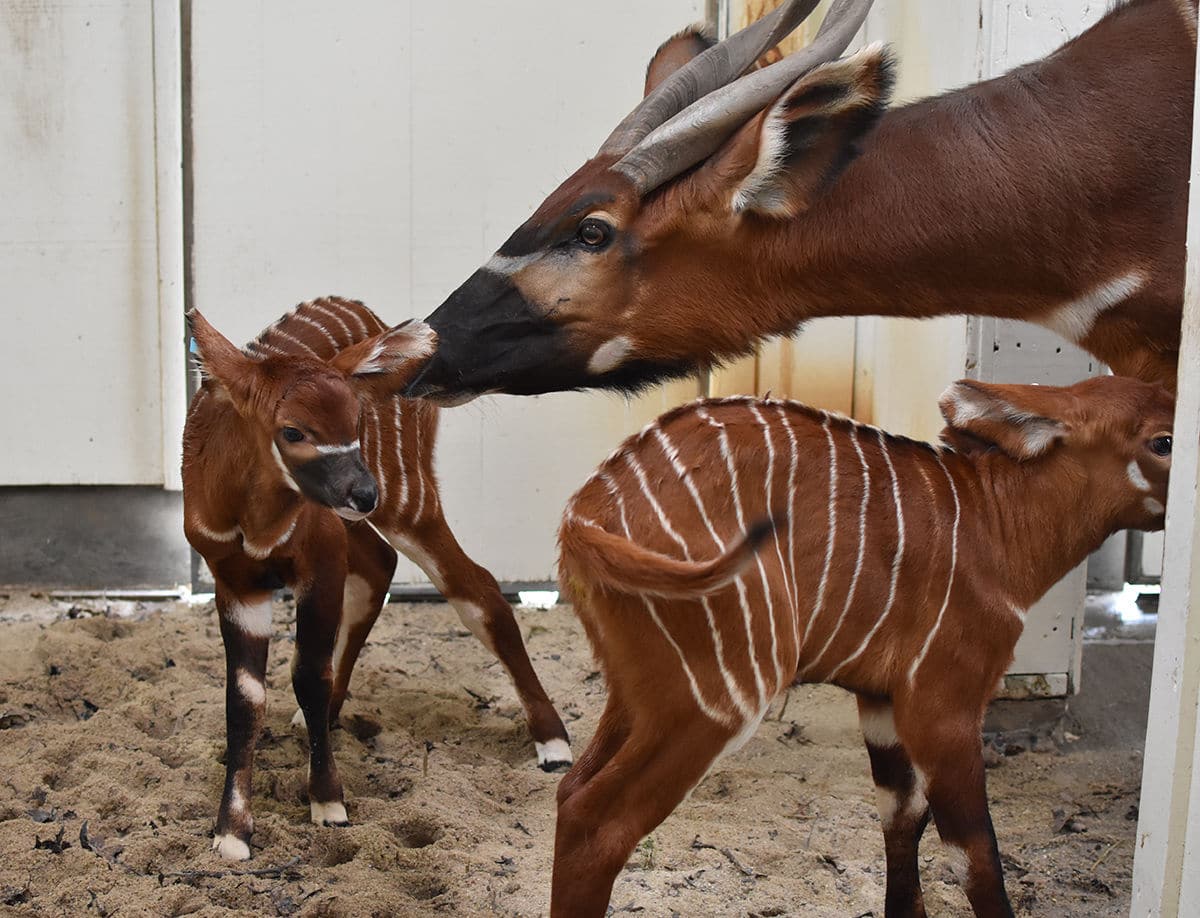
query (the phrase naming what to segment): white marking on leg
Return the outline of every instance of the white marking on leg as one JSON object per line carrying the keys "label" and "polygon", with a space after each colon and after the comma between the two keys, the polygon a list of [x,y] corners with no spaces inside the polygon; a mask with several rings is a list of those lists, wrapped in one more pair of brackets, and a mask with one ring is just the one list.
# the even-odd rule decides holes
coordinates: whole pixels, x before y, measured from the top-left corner
{"label": "white marking on leg", "polygon": [[1079,342],[1089,334],[1100,315],[1134,295],[1145,285],[1147,278],[1143,271],[1133,270],[1101,284],[1076,299],[1055,307],[1042,316],[1030,319],[1071,341]]}
{"label": "white marking on leg", "polygon": [[968,852],[963,848],[951,842],[944,842],[944,848],[949,866],[960,886],[966,888],[969,882],[970,874],[970,860]]}
{"label": "white marking on leg", "polygon": [[856,426],[851,426],[849,430],[850,439],[858,456],[862,473],[862,499],[860,503],[858,534],[858,550],[855,564],[843,609],[822,648],[805,669],[806,674],[811,672],[817,665],[836,639],[851,609],[864,562],[866,542],[866,522],[870,491],[870,481],[869,468],[862,450]]}
{"label": "white marking on leg", "polygon": [[[750,605],[743,577],[739,575],[735,581],[743,616],[743,621],[748,647],[748,655],[755,681],[757,708],[764,712],[771,696],[781,686],[778,674],[772,692],[768,693],[758,659],[754,636]],[[719,447],[726,464],[737,522],[740,531],[745,533],[746,527],[740,497],[738,479],[729,444],[728,436],[724,426],[715,421],[702,407],[696,414],[707,423],[717,429]],[[766,580],[760,557],[755,556],[766,590]],[[769,592],[767,592],[767,608],[771,608]],[[772,627],[772,640],[774,644],[775,635]],[[773,609],[770,616],[773,622]]]}
{"label": "white marking on leg", "polygon": [[574,761],[570,747],[566,740],[559,738],[554,738],[544,742],[535,742],[535,748],[539,767],[555,766],[561,764],[570,764]]}
{"label": "white marking on leg", "polygon": [[877,431],[880,447],[890,474],[895,513],[897,520],[897,546],[892,565],[889,592],[883,611],[855,651],[830,672],[826,679],[832,681],[841,669],[856,659],[863,653],[890,613],[896,600],[899,576],[905,548],[905,531],[901,499],[897,475],[882,431]]}
{"label": "white marking on leg", "polygon": [[921,817],[928,807],[927,791],[928,787],[928,777],[917,765],[913,764],[914,784],[909,796],[905,811],[907,817],[914,819]]}
{"label": "white marking on leg", "polygon": [[310,801],[311,820],[315,825],[336,826],[348,824],[348,817],[344,804],[338,801],[324,802]]}
{"label": "white marking on leg", "polygon": [[937,460],[950,486],[955,512],[952,531],[951,550],[951,565],[944,599],[934,624],[921,650],[911,664],[908,674],[908,683],[913,684],[919,667],[926,655],[939,629],[949,602],[956,572],[958,530],[960,519],[960,504],[953,478],[939,455]]}
{"label": "white marking on leg", "polygon": [[865,740],[869,745],[882,749],[891,748],[899,745],[900,741],[896,730],[892,705],[888,704],[882,706],[869,708],[860,710],[860,727]]}
{"label": "white marking on leg", "polygon": [[248,845],[242,840],[231,834],[214,835],[212,848],[222,859],[234,861],[244,861],[250,859],[250,850]]}
{"label": "white marking on leg", "polygon": [[1145,497],[1143,503],[1144,508],[1152,515],[1161,515],[1165,513],[1165,506],[1159,501],[1152,497]]}
{"label": "white marking on leg", "polygon": [[235,600],[230,600],[221,612],[224,618],[246,635],[261,638],[269,638],[272,633],[272,611],[271,602],[269,598],[254,604],[244,604]]}
{"label": "white marking on leg", "polygon": [[370,583],[358,573],[348,573],[344,582],[342,609],[342,614],[331,659],[334,677],[342,667],[352,628],[367,620],[376,610],[371,608],[373,592]]}
{"label": "white marking on leg", "polygon": [[453,606],[462,622],[481,643],[491,651],[494,655],[498,655],[491,635],[486,626],[486,612],[482,607],[475,603],[464,599],[450,598],[449,602]]}
{"label": "white marking on leg", "polygon": [[607,372],[619,366],[629,355],[632,351],[633,345],[629,338],[624,336],[618,336],[604,342],[594,351],[588,362],[587,371],[594,375],[599,375]]}
{"label": "white marking on leg", "polygon": [[895,820],[896,815],[900,808],[901,800],[898,794],[889,788],[876,784],[875,789],[877,806],[882,826],[885,831],[891,828]]}
{"label": "white marking on leg", "polygon": [[266,695],[264,683],[245,669],[237,669],[236,683],[238,691],[246,701],[256,708],[265,704]]}
{"label": "white marking on leg", "polygon": [[300,488],[284,462],[276,443],[272,442],[271,447],[272,456],[275,460],[278,467],[282,474],[284,484],[296,493],[300,493]]}
{"label": "white marking on leg", "polygon": [[825,595],[832,563],[837,527],[837,504],[838,492],[837,481],[838,471],[836,446],[830,426],[831,418],[825,413],[822,427],[828,442],[829,454],[828,536],[823,567],[812,612],[806,624],[804,634],[800,644],[801,648],[807,647],[810,634],[817,618],[824,607]]}
{"label": "white marking on leg", "polygon": [[1131,460],[1127,467],[1127,475],[1130,481],[1139,491],[1146,492],[1151,491],[1151,484],[1146,478],[1136,460]]}
{"label": "white marking on leg", "polygon": [[419,543],[413,540],[403,533],[394,531],[378,531],[391,545],[420,567],[429,578],[433,584],[444,596],[447,592],[447,584],[438,561]]}

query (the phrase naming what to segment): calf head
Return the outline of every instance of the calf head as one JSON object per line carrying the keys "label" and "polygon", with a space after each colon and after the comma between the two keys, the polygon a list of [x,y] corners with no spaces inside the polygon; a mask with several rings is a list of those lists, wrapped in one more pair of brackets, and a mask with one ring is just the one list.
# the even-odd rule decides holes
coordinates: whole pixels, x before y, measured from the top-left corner
{"label": "calf head", "polygon": [[358,434],[362,397],[401,391],[435,347],[435,336],[426,324],[411,320],[346,348],[327,361],[299,355],[252,356],[234,346],[195,309],[188,316],[200,372],[217,394],[228,398],[269,466],[277,468],[283,484],[352,521],[366,517],[377,506],[377,484],[363,462]]}
{"label": "calf head", "polygon": [[1106,376],[1089,379],[1068,387],[988,384],[964,379],[951,386],[938,402],[948,425],[941,438],[955,450],[973,455],[994,450],[1047,474],[1062,476],[1065,494],[1070,483],[1085,481],[1088,507],[1066,507],[1063,512],[1095,511],[1114,521],[1113,530],[1124,528],[1155,530],[1163,528],[1173,441],[1174,396],[1161,386],[1125,377]]}

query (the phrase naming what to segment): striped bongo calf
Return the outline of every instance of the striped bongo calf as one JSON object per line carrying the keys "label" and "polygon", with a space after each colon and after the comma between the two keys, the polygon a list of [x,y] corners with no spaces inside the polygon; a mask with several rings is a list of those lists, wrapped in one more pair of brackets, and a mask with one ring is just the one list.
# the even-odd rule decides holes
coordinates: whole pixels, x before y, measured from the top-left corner
{"label": "striped bongo calf", "polygon": [[887,915],[924,915],[916,847],[931,814],[945,843],[963,855],[966,893],[978,915],[1011,915],[986,799],[980,733],[984,709],[1012,657],[1026,611],[1049,587],[1117,529],[1161,529],[1170,461],[1173,400],[1165,389],[1131,379],[1107,376],[1062,389],[958,382],[943,395],[944,446],[919,443],[792,403],[743,399],[703,401],[670,412],[619,448],[569,503],[562,526],[560,574],[607,678],[609,697],[595,737],[559,787],[551,915],[603,916],[613,881],[637,842],[666,817],[721,756],[747,741],[780,691],[797,682],[833,682],[855,693],[878,796],[887,859]]}
{"label": "striped bongo calf", "polygon": [[424,323],[411,322],[389,329],[362,303],[329,297],[303,304],[284,316],[243,349],[236,348],[195,311],[189,317],[204,381],[192,402],[185,429],[183,466],[185,535],[211,568],[227,662],[227,772],[213,846],[225,858],[246,859],[253,825],[249,806],[253,752],[265,708],[264,675],[271,632],[271,591],[286,584],[295,592],[297,637],[292,680],[310,745],[309,794],[313,822],[344,825],[348,819],[329,741],[329,724],[337,720],[358,655],[385,601],[400,550],[424,570],[475,636],[497,656],[514,681],[535,742],[539,764],[548,771],[572,761],[565,728],[532,668],[511,609],[491,574],[466,556],[444,519],[432,463],[439,409],[425,402],[402,399],[398,394],[433,350],[435,336]]}

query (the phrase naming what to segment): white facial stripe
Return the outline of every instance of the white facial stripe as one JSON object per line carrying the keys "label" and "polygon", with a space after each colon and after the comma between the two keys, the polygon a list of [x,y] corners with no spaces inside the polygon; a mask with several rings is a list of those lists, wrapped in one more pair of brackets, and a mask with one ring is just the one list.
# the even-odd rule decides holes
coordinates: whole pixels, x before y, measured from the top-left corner
{"label": "white facial stripe", "polygon": [[498,254],[494,255],[482,268],[487,271],[503,276],[512,276],[535,262],[542,256],[541,251],[521,256],[505,256]]}
{"label": "white facial stripe", "polygon": [[356,451],[360,449],[360,440],[356,439],[350,443],[329,445],[322,444],[315,445],[315,449],[322,454],[338,454]]}
{"label": "white facial stripe", "polygon": [[1147,492],[1151,490],[1151,485],[1142,472],[1139,465],[1136,460],[1131,460],[1127,467],[1127,475],[1132,484],[1140,491]]}
{"label": "white facial stripe", "polygon": [[594,375],[599,375],[607,372],[619,366],[629,355],[632,351],[632,342],[626,336],[619,336],[604,342],[598,347],[589,360],[587,367],[588,372]]}
{"label": "white facial stripe", "polygon": [[230,601],[224,611],[224,618],[245,634],[252,637],[267,638],[272,635],[271,606],[270,598],[255,604],[247,605],[236,601]]}
{"label": "white facial stripe", "polygon": [[1077,343],[1088,335],[1100,315],[1137,293],[1146,284],[1147,276],[1139,270],[1133,270],[1099,285],[1076,299],[1063,304],[1049,311],[1046,315],[1031,320]]}
{"label": "white facial stripe", "polygon": [[285,485],[295,492],[300,493],[299,487],[283,460],[276,443],[272,442],[271,447],[271,451],[274,459],[282,474]]}

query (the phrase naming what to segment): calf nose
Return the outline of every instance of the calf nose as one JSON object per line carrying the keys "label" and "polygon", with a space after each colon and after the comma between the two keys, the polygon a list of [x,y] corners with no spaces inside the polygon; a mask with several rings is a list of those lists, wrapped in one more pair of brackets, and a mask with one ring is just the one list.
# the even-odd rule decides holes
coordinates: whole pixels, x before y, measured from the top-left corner
{"label": "calf nose", "polygon": [[368,513],[375,509],[378,498],[378,490],[373,480],[368,480],[355,485],[351,490],[349,496],[349,503],[352,508],[360,512]]}

